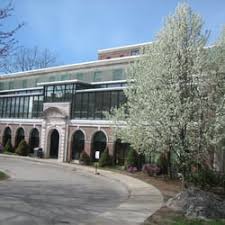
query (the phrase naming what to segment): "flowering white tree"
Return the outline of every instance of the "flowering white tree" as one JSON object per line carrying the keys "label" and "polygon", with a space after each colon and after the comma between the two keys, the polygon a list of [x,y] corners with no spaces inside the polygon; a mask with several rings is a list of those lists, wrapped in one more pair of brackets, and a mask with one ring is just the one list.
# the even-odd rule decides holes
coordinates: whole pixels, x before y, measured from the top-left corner
{"label": "flowering white tree", "polygon": [[[128,86],[125,92],[127,99],[127,103],[120,108],[113,111],[111,118],[115,123],[115,131],[117,136],[121,137],[124,141],[128,142],[138,151],[147,154],[150,152],[167,152],[169,157],[175,157],[178,169],[185,172],[193,162],[199,164],[207,159],[210,147],[215,140],[220,134],[218,126],[220,120],[222,128],[225,119],[223,114],[217,114],[223,107],[221,104],[224,94],[218,91],[218,87],[221,86],[221,66],[218,62],[212,61],[213,56],[215,53],[219,59],[221,55],[209,49],[205,48],[208,38],[208,33],[203,31],[203,21],[199,15],[193,12],[191,8],[185,3],[179,4],[174,14],[168,17],[163,28],[156,38],[155,42],[144,50],[145,54],[137,61],[131,65],[127,72],[129,81]],[[124,121],[125,125],[122,129],[120,121]],[[217,46],[222,53],[221,47],[221,43]],[[215,68],[210,67],[213,63]],[[218,101],[213,101],[215,97]]]}

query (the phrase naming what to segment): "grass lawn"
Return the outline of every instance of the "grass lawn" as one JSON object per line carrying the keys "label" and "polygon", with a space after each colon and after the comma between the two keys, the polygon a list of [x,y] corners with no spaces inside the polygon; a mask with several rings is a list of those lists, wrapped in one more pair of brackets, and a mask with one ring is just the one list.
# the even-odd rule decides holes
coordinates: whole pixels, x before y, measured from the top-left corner
{"label": "grass lawn", "polygon": [[0,181],[8,178],[8,177],[4,172],[0,171]]}
{"label": "grass lawn", "polygon": [[176,222],[172,223],[174,225],[225,225],[225,219],[224,221],[220,220],[211,220],[207,221],[199,220],[193,220],[189,219],[189,220],[185,218],[178,218],[180,217],[176,218],[175,219]]}
{"label": "grass lawn", "polygon": [[182,213],[176,212],[166,207],[162,207],[161,209],[157,211],[154,215],[150,216],[145,222],[144,225],[225,225],[225,220],[206,220],[208,221],[197,219],[190,219],[185,217]]}

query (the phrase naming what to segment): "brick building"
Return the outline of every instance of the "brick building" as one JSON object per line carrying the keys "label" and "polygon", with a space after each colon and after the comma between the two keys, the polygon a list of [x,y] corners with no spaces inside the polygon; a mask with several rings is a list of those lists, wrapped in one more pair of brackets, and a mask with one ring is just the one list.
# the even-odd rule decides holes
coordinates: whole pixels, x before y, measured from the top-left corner
{"label": "brick building", "polygon": [[126,69],[128,65],[138,58],[142,50],[148,43],[139,44],[109,49],[98,50],[98,60],[90,62],[48,68],[10,74],[0,76],[0,143],[5,145],[9,139],[15,148],[23,138],[31,145],[31,153],[35,147],[41,147],[44,152],[44,157],[49,158],[58,158],[58,162],[78,160],[82,151],[86,151],[94,161],[94,155],[96,150],[103,151],[107,146],[111,155],[113,156],[116,163],[123,164],[127,149],[127,145],[122,143],[114,138],[112,134],[111,122],[105,119],[104,112],[120,105],[126,101],[125,96],[123,91],[126,87]]}

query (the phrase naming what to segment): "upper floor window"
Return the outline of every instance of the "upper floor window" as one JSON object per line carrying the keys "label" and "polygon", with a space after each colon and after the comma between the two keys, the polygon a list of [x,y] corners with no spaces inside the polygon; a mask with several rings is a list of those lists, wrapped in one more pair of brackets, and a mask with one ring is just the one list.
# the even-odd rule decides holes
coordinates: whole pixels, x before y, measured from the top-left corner
{"label": "upper floor window", "polygon": [[76,76],[77,80],[83,80],[83,73],[76,73]]}
{"label": "upper floor window", "polygon": [[14,83],[15,82],[11,81],[9,83],[9,89],[13,89],[14,87]]}
{"label": "upper floor window", "polygon": [[101,71],[97,71],[95,72],[94,73],[94,82],[97,82],[102,81],[102,75]]}
{"label": "upper floor window", "polygon": [[27,88],[27,80],[23,80],[22,82],[24,82],[22,84],[23,88]]}
{"label": "upper floor window", "polygon": [[123,76],[123,70],[121,69],[115,69],[117,70],[113,70],[113,80],[121,80]]}
{"label": "upper floor window", "polygon": [[131,49],[131,53],[132,57],[134,55],[139,55],[140,53],[139,49],[133,49],[132,51]]}

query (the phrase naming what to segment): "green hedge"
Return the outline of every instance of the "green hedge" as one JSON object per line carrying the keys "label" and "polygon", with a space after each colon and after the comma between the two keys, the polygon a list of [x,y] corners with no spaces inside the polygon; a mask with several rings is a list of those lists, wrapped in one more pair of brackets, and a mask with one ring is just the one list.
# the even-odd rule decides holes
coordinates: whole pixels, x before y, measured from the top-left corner
{"label": "green hedge", "polygon": [[99,160],[99,167],[111,166],[112,164],[112,159],[110,155],[109,156],[109,152],[108,148],[106,149],[105,149],[101,156]]}
{"label": "green hedge", "polygon": [[13,146],[12,148],[11,140],[9,139],[3,149],[3,152],[8,153],[6,152],[10,152],[13,153],[14,151]]}
{"label": "green hedge", "polygon": [[21,140],[21,141],[15,151],[16,154],[23,156],[27,156],[29,153],[29,146],[26,142],[25,140]]}

